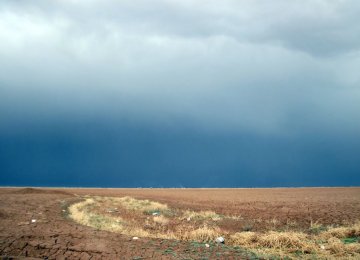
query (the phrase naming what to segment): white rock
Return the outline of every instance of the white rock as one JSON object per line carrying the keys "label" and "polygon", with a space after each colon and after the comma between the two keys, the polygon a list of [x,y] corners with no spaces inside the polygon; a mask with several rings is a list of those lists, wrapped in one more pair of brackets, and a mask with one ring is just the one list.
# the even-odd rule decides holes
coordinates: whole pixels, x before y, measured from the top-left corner
{"label": "white rock", "polygon": [[211,246],[209,244],[205,244],[205,247],[209,248]]}
{"label": "white rock", "polygon": [[187,221],[190,221],[192,219],[189,217],[188,216]]}
{"label": "white rock", "polygon": [[157,212],[153,212],[152,215],[154,216],[158,216],[160,214]]}
{"label": "white rock", "polygon": [[32,219],[31,221],[32,223],[36,223],[36,219]]}
{"label": "white rock", "polygon": [[224,243],[225,239],[224,238],[220,236],[221,237],[217,237],[215,241],[217,243]]}
{"label": "white rock", "polygon": [[138,238],[140,237],[134,237],[131,239],[136,240],[140,239]]}
{"label": "white rock", "polygon": [[323,250],[325,250],[325,247],[326,246],[322,245],[319,247]]}

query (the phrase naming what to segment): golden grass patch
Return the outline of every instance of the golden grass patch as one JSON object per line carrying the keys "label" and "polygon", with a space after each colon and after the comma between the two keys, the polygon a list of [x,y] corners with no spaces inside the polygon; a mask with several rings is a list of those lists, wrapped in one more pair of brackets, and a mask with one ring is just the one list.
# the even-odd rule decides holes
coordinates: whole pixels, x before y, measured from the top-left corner
{"label": "golden grass patch", "polygon": [[333,237],[337,238],[354,237],[360,237],[360,221],[359,221],[354,224],[346,227],[332,227],[330,228],[326,231],[321,233],[321,237],[326,239],[329,238]]}
{"label": "golden grass patch", "polygon": [[69,208],[69,217],[75,221],[83,225],[89,226],[97,229],[115,232],[137,236],[148,236],[149,233],[139,228],[134,226],[127,223],[120,217],[110,217],[102,214],[98,214],[91,211],[94,207],[99,206],[99,202],[93,198],[87,198],[86,200],[78,203],[72,204]]}
{"label": "golden grass patch", "polygon": [[319,258],[329,259],[333,257],[351,259],[356,259],[360,258],[360,243],[345,244],[340,238],[344,239],[350,235],[354,234],[354,230],[359,226],[356,224],[348,227],[343,227],[324,232],[318,235],[311,235],[300,232],[282,232],[270,231],[265,233],[255,232],[241,232],[230,235],[230,244],[239,245],[246,248],[255,249],[260,252],[265,253],[276,254],[284,256],[289,256],[301,253],[303,259],[308,255],[310,259],[314,254]]}
{"label": "golden grass patch", "polygon": [[169,219],[165,217],[162,215],[156,215],[158,216],[153,216],[153,221],[156,223],[163,225],[167,225],[169,223]]}
{"label": "golden grass patch", "polygon": [[223,216],[220,215],[215,213],[214,211],[193,211],[187,210],[182,213],[182,219],[197,220],[209,219],[215,221],[217,221],[223,219]]}
{"label": "golden grass patch", "polygon": [[165,204],[161,204],[161,203],[148,200],[141,200],[132,198],[127,196],[128,197],[118,198],[114,198],[114,200],[120,202],[126,209],[131,210],[147,212],[158,211],[167,210],[168,206]]}
{"label": "golden grass patch", "polygon": [[218,228],[211,228],[207,226],[203,226],[194,230],[182,230],[177,232],[178,236],[181,240],[192,241],[209,242],[213,241],[221,234],[221,230]]}

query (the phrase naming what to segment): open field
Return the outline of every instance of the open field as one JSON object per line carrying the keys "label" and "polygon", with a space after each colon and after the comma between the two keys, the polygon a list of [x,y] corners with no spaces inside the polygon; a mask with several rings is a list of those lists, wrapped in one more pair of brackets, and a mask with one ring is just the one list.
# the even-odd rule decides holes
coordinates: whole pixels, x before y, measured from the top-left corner
{"label": "open field", "polygon": [[[360,188],[238,189],[45,189],[1,188],[0,193],[0,255],[22,256],[55,259],[101,259],[248,259],[285,257],[296,258],[347,258],[359,259],[360,255]],[[219,236],[225,237],[225,244],[217,244],[213,241]],[[139,240],[132,240],[135,235]]]}

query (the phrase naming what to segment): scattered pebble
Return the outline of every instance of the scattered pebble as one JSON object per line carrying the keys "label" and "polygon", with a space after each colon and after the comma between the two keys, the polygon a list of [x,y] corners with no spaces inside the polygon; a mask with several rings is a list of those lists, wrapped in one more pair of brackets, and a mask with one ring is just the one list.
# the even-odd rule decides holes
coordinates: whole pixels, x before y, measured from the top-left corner
{"label": "scattered pebble", "polygon": [[319,247],[323,250],[325,250],[325,247],[326,246],[322,245]]}
{"label": "scattered pebble", "polygon": [[153,212],[152,215],[154,216],[158,216],[160,214],[157,212]]}
{"label": "scattered pebble", "polygon": [[217,237],[215,241],[217,243],[224,243],[225,241],[225,239],[224,238],[220,236],[221,237]]}
{"label": "scattered pebble", "polygon": [[29,225],[31,223],[27,221],[25,222],[20,222],[19,221],[18,226],[26,225]]}
{"label": "scattered pebble", "polygon": [[36,219],[32,219],[31,222],[32,223],[36,223]]}
{"label": "scattered pebble", "polygon": [[205,244],[205,247],[209,248],[211,246],[209,244]]}
{"label": "scattered pebble", "polygon": [[192,219],[189,217],[188,216],[187,221],[190,221]]}
{"label": "scattered pebble", "polygon": [[134,237],[131,239],[136,240],[140,239],[138,238],[140,237]]}

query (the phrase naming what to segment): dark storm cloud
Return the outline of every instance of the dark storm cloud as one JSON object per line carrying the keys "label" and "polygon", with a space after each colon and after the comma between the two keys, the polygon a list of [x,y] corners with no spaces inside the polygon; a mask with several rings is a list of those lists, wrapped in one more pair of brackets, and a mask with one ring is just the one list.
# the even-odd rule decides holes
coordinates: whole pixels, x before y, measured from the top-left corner
{"label": "dark storm cloud", "polygon": [[224,1],[220,7],[217,2],[169,1],[159,1],[136,3],[129,1],[89,1],[40,1],[35,3],[27,1],[6,1],[1,4],[0,36],[1,74],[2,92],[8,97],[2,105],[17,110],[21,106],[29,106],[34,110],[44,111],[43,106],[55,113],[67,113],[67,107],[80,113],[115,113],[141,117],[150,115],[159,119],[176,116],[189,119],[209,127],[221,124],[224,128],[263,131],[283,131],[293,112],[304,110],[310,117],[316,114],[323,120],[327,113],[344,115],[352,122],[359,118],[353,111],[358,110],[359,87],[359,77],[356,69],[360,63],[359,54],[359,23],[356,15],[360,5],[355,1],[278,1],[272,4],[261,1]]}
{"label": "dark storm cloud", "polygon": [[[243,165],[244,172],[250,173],[256,170],[254,165],[269,156],[280,163],[283,150],[290,151],[292,141],[297,150],[291,154],[298,159],[289,160],[285,170],[297,168],[298,173],[316,168],[315,161],[304,157],[305,151],[309,152],[314,137],[323,137],[330,150],[338,147],[333,142],[345,136],[343,154],[339,155],[338,171],[349,157],[350,173],[359,170],[351,157],[359,146],[350,147],[351,140],[357,140],[360,132],[360,26],[358,1],[230,1],[159,1],[63,1],[1,1],[0,6],[0,132],[3,141],[16,143],[20,155],[27,145],[35,149],[34,156],[29,162],[38,162],[46,149],[58,140],[72,140],[67,148],[91,145],[90,152],[102,146],[114,173],[121,168],[109,151],[130,146],[130,143],[114,142],[115,147],[106,140],[97,141],[89,138],[81,144],[76,134],[70,134],[71,125],[78,121],[84,124],[73,129],[75,133],[86,131],[87,122],[104,122],[105,127],[94,130],[93,136],[106,136],[107,128],[133,132],[133,128],[125,128],[129,123],[156,132],[155,136],[145,135],[149,139],[160,140],[157,155],[162,158],[158,171],[168,170],[166,162],[173,161],[174,165],[181,165],[174,154],[166,156],[170,144],[181,151],[179,144],[158,139],[167,131],[175,131],[174,138],[190,147],[192,143],[215,142],[208,150],[217,149],[213,169],[219,169],[228,163],[227,171],[233,173]],[[284,144],[280,150],[245,156],[250,144],[235,142],[227,147],[219,145],[227,138],[243,139],[247,136],[256,143],[262,142],[271,146],[279,137]],[[197,168],[201,177],[207,170],[206,162],[212,158],[206,155],[195,157],[196,153],[207,154],[206,149],[195,149],[193,156],[204,163]],[[35,136],[44,134],[48,141],[20,139],[27,131]],[[324,161],[326,157],[325,150],[313,147],[314,158]],[[48,164],[65,150],[48,150]],[[93,155],[82,157],[75,152],[75,158],[91,161]],[[240,164],[235,164],[237,153],[244,155]],[[199,137],[203,134],[215,135],[204,141]],[[95,168],[100,169],[107,160],[103,158]],[[63,133],[53,130],[63,124]],[[281,166],[272,168],[271,172],[281,171]],[[145,136],[136,133],[129,139]],[[142,149],[141,145],[134,143],[133,148]],[[129,152],[130,161],[137,157]],[[9,158],[3,149],[2,158]],[[253,151],[262,149],[259,143]],[[179,136],[179,128],[186,132]],[[195,164],[194,158],[187,171]],[[229,163],[227,158],[236,158]]]}

